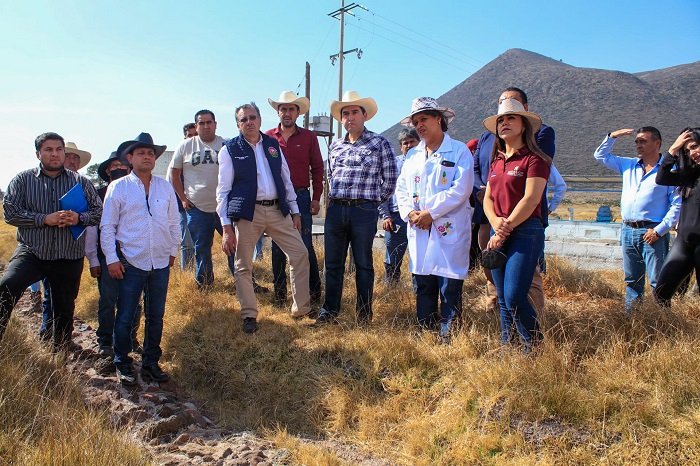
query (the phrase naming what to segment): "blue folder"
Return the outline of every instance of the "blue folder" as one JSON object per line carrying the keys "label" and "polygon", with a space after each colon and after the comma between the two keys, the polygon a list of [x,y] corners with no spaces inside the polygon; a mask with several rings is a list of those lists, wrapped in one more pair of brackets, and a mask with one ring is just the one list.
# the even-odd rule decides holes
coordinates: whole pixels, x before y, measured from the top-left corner
{"label": "blue folder", "polygon": [[[82,213],[88,211],[88,203],[83,188],[79,182],[59,199],[59,205],[62,210],[71,210],[78,213]],[[69,226],[72,236],[76,240],[82,235],[86,228],[84,225]]]}

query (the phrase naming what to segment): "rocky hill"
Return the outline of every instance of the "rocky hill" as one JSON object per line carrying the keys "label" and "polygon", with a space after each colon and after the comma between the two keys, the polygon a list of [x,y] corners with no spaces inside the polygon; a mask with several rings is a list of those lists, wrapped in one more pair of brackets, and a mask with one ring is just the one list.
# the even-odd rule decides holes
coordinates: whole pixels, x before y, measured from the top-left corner
{"label": "rocky hill", "polygon": [[[610,171],[594,162],[592,154],[606,133],[612,130],[625,127],[655,126],[661,131],[666,149],[684,126],[700,126],[700,108],[695,98],[700,94],[700,61],[658,70],[633,74],[617,71],[576,67],[523,49],[510,49],[486,65],[442,96],[437,97],[439,102],[454,109],[457,115],[449,131],[452,136],[464,141],[478,136],[483,131],[482,120],[496,111],[498,95],[502,89],[511,86],[521,87],[528,94],[530,110],[538,113],[556,132],[556,150],[555,163],[563,175],[611,175]],[[618,142],[615,153],[634,155],[632,138]],[[383,132],[393,143],[401,127],[396,125]]]}

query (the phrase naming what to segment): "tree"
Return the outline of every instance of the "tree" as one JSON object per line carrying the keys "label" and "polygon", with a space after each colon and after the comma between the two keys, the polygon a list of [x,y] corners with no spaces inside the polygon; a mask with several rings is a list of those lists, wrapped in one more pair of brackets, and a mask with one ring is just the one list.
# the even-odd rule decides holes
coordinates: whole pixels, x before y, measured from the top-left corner
{"label": "tree", "polygon": [[91,181],[94,186],[98,189],[105,186],[107,184],[98,176],[98,170],[100,163],[95,163],[87,167],[86,173],[86,177]]}

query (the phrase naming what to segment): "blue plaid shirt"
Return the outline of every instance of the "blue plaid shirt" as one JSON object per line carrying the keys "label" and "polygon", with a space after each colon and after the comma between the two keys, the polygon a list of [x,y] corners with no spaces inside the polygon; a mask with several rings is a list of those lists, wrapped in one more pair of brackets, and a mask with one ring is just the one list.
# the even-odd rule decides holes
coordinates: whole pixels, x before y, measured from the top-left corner
{"label": "blue plaid shirt", "polygon": [[360,138],[352,144],[347,138],[334,140],[330,147],[328,159],[328,177],[330,185],[329,198],[334,199],[365,199],[381,203],[390,198],[394,194],[398,172],[393,151],[389,142],[382,136],[370,131],[365,128]]}

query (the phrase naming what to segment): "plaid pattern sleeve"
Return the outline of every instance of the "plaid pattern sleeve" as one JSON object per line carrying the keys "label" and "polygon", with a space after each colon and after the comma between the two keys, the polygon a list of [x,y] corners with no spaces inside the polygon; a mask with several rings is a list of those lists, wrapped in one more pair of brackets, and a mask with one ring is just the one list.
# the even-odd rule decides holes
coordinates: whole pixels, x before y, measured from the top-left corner
{"label": "plaid pattern sleeve", "polygon": [[330,147],[328,161],[330,189],[329,194],[330,198],[339,199],[365,199],[377,202],[384,202],[393,194],[398,176],[394,154],[390,144],[384,137],[365,129],[361,137],[354,143],[341,139],[334,141]]}

